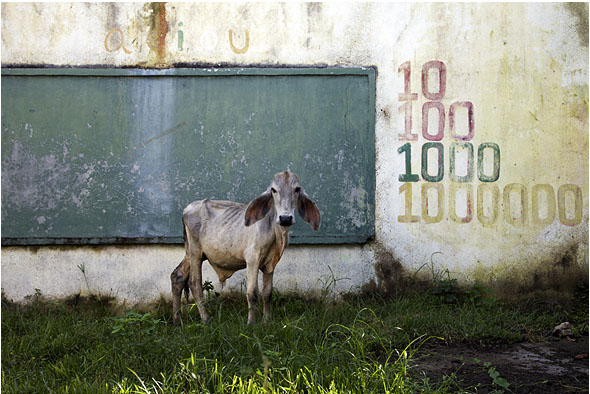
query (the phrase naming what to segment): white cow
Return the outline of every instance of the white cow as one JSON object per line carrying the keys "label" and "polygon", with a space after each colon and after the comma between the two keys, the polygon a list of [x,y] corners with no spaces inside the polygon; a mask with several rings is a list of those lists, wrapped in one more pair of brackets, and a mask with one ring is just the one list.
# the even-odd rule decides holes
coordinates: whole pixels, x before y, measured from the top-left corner
{"label": "white cow", "polygon": [[290,226],[295,223],[295,208],[301,217],[316,231],[320,228],[320,214],[316,205],[303,190],[296,175],[288,171],[276,174],[269,188],[263,193],[247,204],[228,201],[202,200],[193,202],[184,209],[183,216],[184,234],[186,254],[182,261],[171,274],[174,324],[178,322],[182,290],[184,289],[188,298],[188,288],[190,288],[197,305],[202,321],[207,323],[208,317],[203,300],[202,275],[202,262],[207,259],[222,283],[236,271],[247,268],[247,278],[248,324],[252,324],[258,295],[258,270],[263,272],[263,311],[265,323],[269,318],[273,275],[275,268],[288,244],[289,238],[288,234]]}

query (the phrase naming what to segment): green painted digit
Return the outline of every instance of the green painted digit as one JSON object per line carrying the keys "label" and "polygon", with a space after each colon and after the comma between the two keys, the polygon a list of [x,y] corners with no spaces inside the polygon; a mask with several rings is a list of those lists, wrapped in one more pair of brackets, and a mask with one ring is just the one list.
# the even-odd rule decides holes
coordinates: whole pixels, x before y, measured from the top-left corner
{"label": "green painted digit", "polygon": [[[478,148],[478,177],[481,182],[494,182],[498,180],[500,175],[500,149],[498,145],[490,142],[486,142],[481,144]],[[491,175],[484,174],[484,166],[483,162],[484,158],[484,151],[487,147],[493,150],[494,157],[493,160],[493,171]]]}
{"label": "green painted digit", "polygon": [[[422,178],[429,182],[439,182],[443,179],[444,173],[444,148],[442,143],[436,142],[427,142],[422,147]],[[438,173],[434,176],[428,174],[428,150],[431,148],[435,148],[438,152]]]}
{"label": "green painted digit", "polygon": [[412,174],[411,167],[411,143],[407,143],[398,148],[398,153],[405,153],[405,173],[399,175],[399,182],[418,182],[420,177],[416,174]]}
{"label": "green painted digit", "polygon": [[[450,161],[449,165],[450,169],[450,177],[453,182],[464,183],[471,182],[473,178],[473,145],[470,143],[459,143],[453,142],[450,147]],[[467,160],[467,174],[464,176],[460,176],[456,174],[456,152],[457,148],[467,149],[468,153]]]}

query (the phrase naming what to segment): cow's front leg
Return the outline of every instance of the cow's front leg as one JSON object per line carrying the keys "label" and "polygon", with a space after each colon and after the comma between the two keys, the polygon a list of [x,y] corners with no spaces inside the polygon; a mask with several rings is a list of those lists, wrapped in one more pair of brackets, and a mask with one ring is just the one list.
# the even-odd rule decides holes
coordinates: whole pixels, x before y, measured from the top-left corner
{"label": "cow's front leg", "polygon": [[258,297],[258,270],[259,264],[258,253],[246,253],[247,273],[247,291],[248,313],[248,325],[252,325],[255,320],[255,316],[256,308]]}
{"label": "cow's front leg", "polygon": [[196,302],[199,313],[203,323],[207,323],[209,317],[206,310],[204,305],[204,301],[202,281],[202,259],[198,257],[191,253],[190,262],[190,267],[189,286]]}
{"label": "cow's front leg", "polygon": [[270,316],[270,306],[273,287],[273,272],[269,273],[263,272],[263,320],[265,324],[269,322]]}

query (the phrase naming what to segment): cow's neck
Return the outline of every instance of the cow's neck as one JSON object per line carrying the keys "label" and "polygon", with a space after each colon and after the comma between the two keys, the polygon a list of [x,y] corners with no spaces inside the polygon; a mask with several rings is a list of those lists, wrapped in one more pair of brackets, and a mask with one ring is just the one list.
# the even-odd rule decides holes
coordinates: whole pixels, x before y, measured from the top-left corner
{"label": "cow's neck", "polygon": [[276,212],[272,209],[271,212],[266,216],[265,221],[266,219],[266,224],[270,229],[270,233],[276,240],[280,242],[282,251],[288,245],[289,237],[289,231],[290,227],[286,227],[279,225],[276,219]]}
{"label": "cow's neck", "polygon": [[276,224],[275,227],[275,232],[277,239],[280,239],[282,245],[282,249],[283,249],[287,246],[289,238],[289,231],[290,227],[286,227]]}

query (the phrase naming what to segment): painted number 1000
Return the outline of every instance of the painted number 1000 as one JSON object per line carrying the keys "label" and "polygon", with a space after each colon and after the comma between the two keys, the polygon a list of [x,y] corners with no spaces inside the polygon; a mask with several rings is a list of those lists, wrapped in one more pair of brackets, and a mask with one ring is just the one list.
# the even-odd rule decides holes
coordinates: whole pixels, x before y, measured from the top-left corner
{"label": "painted number 1000", "polygon": [[[468,142],[453,142],[449,148],[449,177],[455,182],[464,183],[473,181],[474,177],[474,148],[472,144]],[[444,174],[444,147],[442,143],[436,142],[430,142],[422,145],[421,154],[421,175],[424,180],[430,182],[439,182],[443,180]],[[477,152],[477,173],[478,179],[482,182],[493,182],[497,181],[500,175],[500,149],[498,145],[494,143],[487,142],[479,145]],[[420,178],[418,174],[412,173],[411,162],[411,144],[407,143],[398,148],[398,153],[405,154],[405,172],[399,175],[399,182],[418,182]],[[458,150],[465,150],[467,153],[467,169],[465,175],[458,175],[456,160]],[[492,171],[486,174],[484,170],[484,153],[487,148],[493,152]],[[428,168],[428,157],[431,150],[436,151],[437,164],[435,175],[432,175],[432,171]]]}

